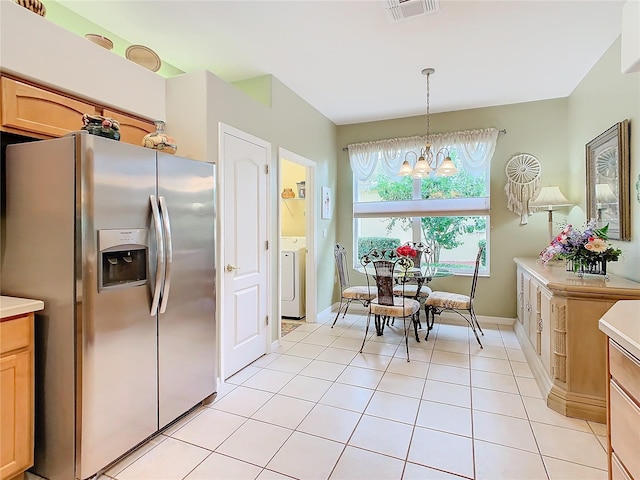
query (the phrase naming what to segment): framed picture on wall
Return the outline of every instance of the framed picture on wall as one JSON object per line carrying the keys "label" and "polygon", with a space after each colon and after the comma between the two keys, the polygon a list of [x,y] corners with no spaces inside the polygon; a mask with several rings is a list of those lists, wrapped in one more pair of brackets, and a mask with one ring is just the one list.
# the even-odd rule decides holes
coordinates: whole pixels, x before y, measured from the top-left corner
{"label": "framed picture on wall", "polygon": [[321,189],[322,206],[321,213],[321,219],[331,219],[332,213],[332,201],[331,188],[322,186]]}
{"label": "framed picture on wall", "polygon": [[614,125],[586,144],[586,178],[587,218],[595,218],[599,228],[609,224],[608,233],[609,239],[631,241],[630,192],[630,160],[629,137],[629,123],[627,119]]}

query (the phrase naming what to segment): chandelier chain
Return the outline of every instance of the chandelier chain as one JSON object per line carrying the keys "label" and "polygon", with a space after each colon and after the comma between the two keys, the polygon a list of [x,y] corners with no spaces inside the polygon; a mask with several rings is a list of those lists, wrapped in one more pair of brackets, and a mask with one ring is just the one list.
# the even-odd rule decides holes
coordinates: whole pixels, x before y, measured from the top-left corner
{"label": "chandelier chain", "polygon": [[426,83],[427,87],[426,103],[427,121],[427,136],[426,140],[429,144],[430,142],[430,73],[426,74],[427,79]]}

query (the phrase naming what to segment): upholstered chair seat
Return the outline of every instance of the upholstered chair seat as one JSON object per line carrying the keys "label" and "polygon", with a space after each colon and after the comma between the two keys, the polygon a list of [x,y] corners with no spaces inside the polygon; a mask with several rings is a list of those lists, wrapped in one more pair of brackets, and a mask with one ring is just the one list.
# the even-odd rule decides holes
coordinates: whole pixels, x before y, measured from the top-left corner
{"label": "upholstered chair seat", "polygon": [[367,286],[352,286],[345,288],[342,292],[342,297],[347,299],[358,300],[364,300],[369,301],[375,298],[376,294],[375,289]]}
{"label": "upholstered chair seat", "polygon": [[469,296],[455,293],[437,291],[428,296],[427,305],[439,308],[452,309],[461,309],[466,310],[470,309],[471,301]]}
{"label": "upholstered chair seat", "polygon": [[383,316],[398,317],[408,317],[414,315],[419,310],[420,306],[418,301],[406,298],[394,297],[393,299],[394,305],[383,305],[378,303],[377,299],[371,300],[370,307],[371,314]]}

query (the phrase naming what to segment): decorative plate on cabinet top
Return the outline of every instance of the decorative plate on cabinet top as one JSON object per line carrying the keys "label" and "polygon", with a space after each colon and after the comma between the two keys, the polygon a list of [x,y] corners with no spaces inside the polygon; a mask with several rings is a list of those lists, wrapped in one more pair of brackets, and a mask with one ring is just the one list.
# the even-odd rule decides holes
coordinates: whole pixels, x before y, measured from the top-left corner
{"label": "decorative plate on cabinet top", "polygon": [[14,0],[14,2],[43,17],[46,15],[46,8],[44,4],[38,0]]}
{"label": "decorative plate on cabinet top", "polygon": [[113,47],[113,42],[108,38],[101,35],[95,34],[84,34],[85,38],[98,45],[110,51]]}
{"label": "decorative plate on cabinet top", "polygon": [[158,71],[161,66],[161,61],[158,55],[152,50],[142,45],[130,45],[125,52],[125,57],[130,60],[154,72]]}

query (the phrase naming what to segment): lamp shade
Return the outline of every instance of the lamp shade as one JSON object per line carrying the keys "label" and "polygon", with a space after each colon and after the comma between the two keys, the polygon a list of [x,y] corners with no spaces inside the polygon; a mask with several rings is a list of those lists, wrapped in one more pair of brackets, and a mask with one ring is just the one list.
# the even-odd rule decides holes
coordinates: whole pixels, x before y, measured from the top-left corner
{"label": "lamp shade", "polygon": [[412,174],[412,168],[408,160],[405,159],[398,173],[399,176],[408,176]]}
{"label": "lamp shade", "polygon": [[451,158],[447,156],[441,165],[437,169],[437,174],[443,176],[452,176],[457,174],[458,170],[455,165]]}
{"label": "lamp shade", "polygon": [[545,186],[547,187],[542,187],[538,195],[529,205],[536,208],[544,208],[548,210],[553,210],[555,207],[568,206],[572,205],[560,190],[559,186]]}
{"label": "lamp shade", "polygon": [[602,203],[606,204],[617,203],[617,198],[611,188],[609,184],[595,184],[596,202],[598,203]]}
{"label": "lamp shade", "polygon": [[413,178],[423,178],[428,176],[432,171],[431,167],[427,161],[424,156],[421,156],[416,163],[412,174]]}

